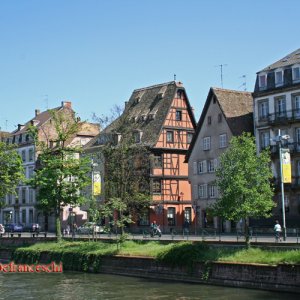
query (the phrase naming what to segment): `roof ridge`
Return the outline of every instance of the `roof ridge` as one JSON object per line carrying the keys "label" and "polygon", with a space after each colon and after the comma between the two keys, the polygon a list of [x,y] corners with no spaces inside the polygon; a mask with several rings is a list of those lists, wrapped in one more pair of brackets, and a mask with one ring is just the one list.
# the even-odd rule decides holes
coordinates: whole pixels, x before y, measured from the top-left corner
{"label": "roof ridge", "polygon": [[235,93],[248,94],[252,94],[252,92],[244,91],[240,91],[231,89],[227,89],[216,87],[212,87],[213,90],[217,90],[229,92]]}
{"label": "roof ridge", "polygon": [[175,81],[171,81],[169,82],[163,83],[150,86],[142,88],[136,89],[133,91],[133,93],[139,91],[143,90],[150,89],[162,86],[168,85],[172,83],[173,83],[177,84],[176,83]]}

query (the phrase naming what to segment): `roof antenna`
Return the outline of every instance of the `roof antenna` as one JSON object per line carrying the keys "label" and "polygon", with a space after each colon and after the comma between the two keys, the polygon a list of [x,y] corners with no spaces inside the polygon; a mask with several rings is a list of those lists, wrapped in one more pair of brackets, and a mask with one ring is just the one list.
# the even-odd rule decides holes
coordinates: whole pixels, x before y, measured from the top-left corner
{"label": "roof antenna", "polygon": [[221,82],[221,86],[223,89],[223,67],[227,66],[227,64],[221,64],[214,67],[220,67]]}
{"label": "roof antenna", "polygon": [[8,120],[5,120],[5,127],[7,131],[8,125]]}
{"label": "roof antenna", "polygon": [[176,81],[176,74],[174,74],[174,81]]}
{"label": "roof antenna", "polygon": [[46,110],[48,110],[48,95],[44,95],[41,97],[45,98],[43,99],[45,102]]}
{"label": "roof antenna", "polygon": [[244,81],[239,87],[239,88],[243,87],[243,90],[246,91],[247,91],[246,80],[246,75],[241,75],[243,76],[239,77],[244,79]]}

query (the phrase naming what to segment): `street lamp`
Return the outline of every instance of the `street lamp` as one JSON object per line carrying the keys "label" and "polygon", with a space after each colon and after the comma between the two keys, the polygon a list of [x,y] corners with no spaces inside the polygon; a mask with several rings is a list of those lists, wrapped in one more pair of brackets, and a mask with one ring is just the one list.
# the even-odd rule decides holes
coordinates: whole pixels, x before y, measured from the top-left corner
{"label": "street lamp", "polygon": [[283,149],[282,146],[283,141],[288,141],[289,138],[290,140],[290,136],[288,135],[282,135],[280,134],[280,130],[279,128],[278,135],[272,140],[276,142],[277,144],[278,142],[279,150],[280,170],[281,193],[282,210],[283,228],[283,240],[286,241],[287,234],[286,233],[286,228],[285,209],[284,189],[283,167],[283,163],[282,158],[283,154],[284,154],[289,152],[289,149]]}

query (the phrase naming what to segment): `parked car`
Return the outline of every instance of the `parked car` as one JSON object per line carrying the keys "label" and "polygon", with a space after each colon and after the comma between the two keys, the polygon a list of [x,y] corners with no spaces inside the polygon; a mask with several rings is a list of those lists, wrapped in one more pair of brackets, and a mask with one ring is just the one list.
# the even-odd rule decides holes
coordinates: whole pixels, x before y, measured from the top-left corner
{"label": "parked car", "polygon": [[1,223],[0,226],[0,234],[4,234],[5,233],[5,229],[3,225]]}
{"label": "parked car", "polygon": [[77,233],[80,234],[92,234],[94,230],[94,233],[103,233],[104,231],[103,227],[96,224],[92,222],[87,222],[77,228]]}
{"label": "parked car", "polygon": [[6,224],[5,227],[5,231],[10,232],[23,232],[24,228],[24,226],[22,224],[18,223],[9,223],[11,224]]}

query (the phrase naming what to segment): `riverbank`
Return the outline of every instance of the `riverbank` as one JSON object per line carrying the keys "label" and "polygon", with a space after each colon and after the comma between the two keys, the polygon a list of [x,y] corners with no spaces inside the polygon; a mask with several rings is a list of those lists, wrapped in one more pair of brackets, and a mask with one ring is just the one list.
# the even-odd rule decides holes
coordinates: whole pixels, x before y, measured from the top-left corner
{"label": "riverbank", "polygon": [[117,249],[116,244],[99,242],[79,242],[43,243],[21,248],[0,250],[0,258],[14,261],[18,263],[25,263],[30,264],[37,263],[62,262],[64,270],[104,273],[160,279],[220,285],[292,292],[300,293],[300,250],[284,251],[274,251],[258,249],[245,250],[210,247],[203,243],[192,243],[188,242],[163,244],[156,242],[131,242],[124,243],[121,249]]}

